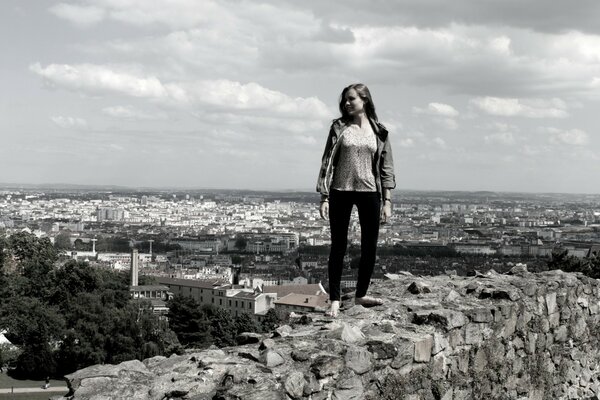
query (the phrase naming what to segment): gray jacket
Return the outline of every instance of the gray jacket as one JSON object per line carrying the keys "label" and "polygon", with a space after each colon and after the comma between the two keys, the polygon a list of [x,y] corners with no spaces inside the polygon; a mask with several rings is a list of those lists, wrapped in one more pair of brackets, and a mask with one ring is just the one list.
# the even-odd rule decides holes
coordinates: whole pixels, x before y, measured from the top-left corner
{"label": "gray jacket", "polygon": [[[378,192],[382,194],[383,189],[392,189],[396,187],[392,152],[387,129],[380,123],[370,120],[371,126],[377,138],[377,148],[373,163],[373,170],[376,182]],[[316,189],[323,196],[329,196],[329,190],[338,159],[338,152],[340,145],[342,132],[346,125],[341,119],[337,119],[332,123],[324,151]]]}

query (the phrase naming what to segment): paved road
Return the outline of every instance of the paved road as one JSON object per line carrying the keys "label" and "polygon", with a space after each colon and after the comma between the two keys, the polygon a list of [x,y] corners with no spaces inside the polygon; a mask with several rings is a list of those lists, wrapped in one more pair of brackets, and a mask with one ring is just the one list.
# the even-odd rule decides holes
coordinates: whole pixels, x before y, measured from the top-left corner
{"label": "paved road", "polygon": [[44,389],[40,387],[24,388],[13,388],[15,389],[7,388],[0,388],[0,393],[4,394],[7,393],[23,393],[46,392],[57,392],[64,393],[68,392],[68,387],[64,386],[52,386],[47,389]]}

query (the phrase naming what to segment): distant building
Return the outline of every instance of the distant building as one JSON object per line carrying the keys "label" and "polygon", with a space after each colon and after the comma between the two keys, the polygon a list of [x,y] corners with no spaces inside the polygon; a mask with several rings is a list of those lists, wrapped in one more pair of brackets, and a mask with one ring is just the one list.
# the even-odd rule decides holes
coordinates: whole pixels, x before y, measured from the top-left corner
{"label": "distant building", "polygon": [[138,265],[139,261],[138,253],[137,249],[133,249],[130,255],[130,289],[129,289],[131,301],[149,301],[153,314],[166,315],[168,312],[168,307],[166,302],[173,297],[173,296],[168,287],[163,285],[138,285],[139,271]]}
{"label": "distant building", "polygon": [[329,298],[327,294],[323,293],[319,295],[311,295],[291,293],[275,301],[275,309],[287,312],[306,312],[323,311],[329,307]]}
{"label": "distant building", "polygon": [[163,315],[168,312],[168,308],[165,302],[172,298],[173,294],[169,291],[169,287],[164,285],[144,285],[140,286],[130,286],[129,292],[131,300],[146,300],[150,302],[153,313]]}
{"label": "distant building", "polygon": [[207,304],[226,309],[234,316],[237,316],[244,312],[254,316],[264,315],[269,309],[274,307],[274,302],[277,298],[276,294],[272,293],[264,293],[258,290],[249,289],[220,280],[194,280],[159,277],[158,280],[161,284],[169,287],[169,290],[175,294],[191,297],[201,304]]}
{"label": "distant building", "polygon": [[124,209],[108,207],[101,207],[96,210],[96,216],[98,222],[109,221],[123,221],[126,216],[126,213]]}

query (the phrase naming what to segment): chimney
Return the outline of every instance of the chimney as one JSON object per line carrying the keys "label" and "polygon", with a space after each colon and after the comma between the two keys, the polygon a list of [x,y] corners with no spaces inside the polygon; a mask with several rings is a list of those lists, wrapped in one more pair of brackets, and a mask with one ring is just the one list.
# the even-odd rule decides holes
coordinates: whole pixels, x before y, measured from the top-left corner
{"label": "chimney", "polygon": [[137,249],[133,249],[131,253],[131,286],[138,286],[138,251]]}
{"label": "chimney", "polygon": [[231,264],[230,269],[231,274],[230,283],[234,285],[239,285],[239,281],[241,269]]}

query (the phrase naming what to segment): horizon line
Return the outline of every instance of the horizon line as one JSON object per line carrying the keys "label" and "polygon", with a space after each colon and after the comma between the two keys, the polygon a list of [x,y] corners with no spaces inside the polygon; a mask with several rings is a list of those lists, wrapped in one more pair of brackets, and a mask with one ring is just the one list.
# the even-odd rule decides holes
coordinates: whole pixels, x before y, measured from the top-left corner
{"label": "horizon line", "polygon": [[[172,186],[140,186],[109,184],[91,184],[69,183],[10,183],[0,182],[0,190],[5,190],[10,188],[33,189],[68,189],[91,190],[95,189],[110,190],[124,190],[149,191],[153,190],[158,191],[228,191],[263,192],[276,193],[286,192],[309,193],[317,194],[316,190],[305,188],[283,188],[275,189],[253,188],[223,188]],[[397,188],[392,191],[401,192],[434,192],[487,193],[524,194],[549,195],[571,195],[598,196],[600,193],[568,192],[523,191],[513,190],[502,190],[480,189],[476,190],[460,189],[423,189]]]}

